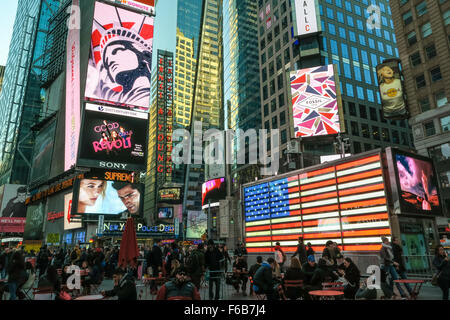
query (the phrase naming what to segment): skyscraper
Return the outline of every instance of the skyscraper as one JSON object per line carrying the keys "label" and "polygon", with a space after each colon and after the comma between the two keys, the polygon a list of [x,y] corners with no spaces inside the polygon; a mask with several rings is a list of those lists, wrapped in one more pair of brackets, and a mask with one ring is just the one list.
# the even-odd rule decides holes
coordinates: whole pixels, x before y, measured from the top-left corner
{"label": "skyscraper", "polygon": [[450,93],[450,59],[449,46],[450,38],[449,34],[450,22],[450,2],[445,0],[424,0],[420,1],[403,0],[390,2],[405,80],[405,86],[411,118],[410,122],[414,135],[414,146],[420,154],[431,157],[435,160],[442,187],[441,195],[443,199],[445,211],[450,215],[450,105],[449,101]]}
{"label": "skyscraper", "polygon": [[[320,41],[303,40],[299,42],[293,38],[292,5],[294,1],[278,1],[258,0],[258,28],[261,75],[261,106],[264,129],[280,129],[281,151],[280,155],[284,155],[284,151],[290,138],[290,113],[291,103],[288,99],[290,87],[286,77],[287,72],[320,65],[335,64],[339,73],[346,125],[347,130],[346,135],[351,139],[351,153],[357,153],[391,145],[395,146],[412,147],[412,138],[406,121],[387,121],[381,117],[380,98],[378,93],[375,66],[385,59],[398,56],[388,1],[382,0],[375,1],[381,11],[380,28],[370,28],[366,22],[369,15],[366,9],[370,5],[368,0],[320,0],[319,6],[322,34]],[[335,153],[332,143],[319,143],[315,142],[304,143],[304,154],[322,155]],[[304,164],[309,166],[311,161]]]}
{"label": "skyscraper", "polygon": [[5,66],[0,66],[0,94],[1,92],[1,91],[3,83],[4,76],[5,70]]}

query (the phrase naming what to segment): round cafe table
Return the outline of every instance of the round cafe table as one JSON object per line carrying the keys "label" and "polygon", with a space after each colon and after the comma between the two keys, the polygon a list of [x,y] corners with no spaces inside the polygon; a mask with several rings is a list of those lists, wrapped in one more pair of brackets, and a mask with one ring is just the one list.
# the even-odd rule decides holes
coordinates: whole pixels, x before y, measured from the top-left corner
{"label": "round cafe table", "polygon": [[102,295],[88,295],[86,296],[81,296],[73,300],[103,300],[105,297]]}
{"label": "round cafe table", "polygon": [[394,280],[394,282],[402,284],[414,284],[414,289],[413,287],[412,292],[409,298],[409,300],[417,300],[420,290],[422,286],[425,281],[424,280],[412,279],[401,279],[397,280]]}
{"label": "round cafe table", "polygon": [[316,290],[314,291],[310,291],[309,294],[314,297],[316,297],[320,300],[333,300],[337,297],[340,297],[344,295],[344,293],[340,291],[330,290]]}

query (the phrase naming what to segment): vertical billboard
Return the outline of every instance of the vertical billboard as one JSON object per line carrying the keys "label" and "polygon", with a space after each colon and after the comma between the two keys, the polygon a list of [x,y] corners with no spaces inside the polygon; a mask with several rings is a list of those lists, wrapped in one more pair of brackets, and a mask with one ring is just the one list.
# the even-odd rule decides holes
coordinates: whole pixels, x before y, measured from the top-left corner
{"label": "vertical billboard", "polygon": [[336,134],[345,131],[343,117],[342,102],[340,94],[338,78],[333,65],[326,65],[294,71],[290,73],[293,125],[295,138],[302,137],[310,137]]}
{"label": "vertical billboard", "polygon": [[76,222],[72,222],[71,213],[72,209],[72,205],[73,193],[69,193],[64,196],[64,230],[68,230],[77,229],[82,227],[82,223]]}
{"label": "vertical billboard", "polygon": [[30,181],[35,182],[45,180],[47,179],[50,173],[51,163],[53,152],[54,142],[56,126],[56,121],[52,121],[50,124],[40,131],[36,138],[34,148]]}
{"label": "vertical billboard", "polygon": [[293,16],[295,20],[293,24],[294,26],[294,35],[302,37],[312,35],[320,31],[320,15],[318,15],[317,5],[316,0],[294,0],[294,12]]}
{"label": "vertical billboard", "polygon": [[1,200],[0,215],[0,232],[11,233],[23,233],[25,226],[27,210],[25,203],[27,196],[27,190],[26,186],[22,185],[7,184],[2,186],[3,192]]}
{"label": "vertical billboard", "polygon": [[401,70],[401,61],[398,59],[389,59],[380,64],[376,67],[379,90],[381,98],[383,118],[388,119],[404,119],[408,118],[408,112],[405,92],[404,89],[403,78]]}
{"label": "vertical billboard", "polygon": [[78,143],[81,118],[80,80],[80,17],[79,0],[72,0],[71,14],[67,40],[66,80],[66,97],[65,120],[65,159],[64,170],[67,171],[76,163],[77,157]]}
{"label": "vertical billboard", "polygon": [[27,214],[24,235],[24,240],[43,240],[44,211],[44,205],[41,203],[33,205],[29,205],[27,209]]}
{"label": "vertical billboard", "polygon": [[91,104],[87,103],[85,108],[82,133],[80,137],[80,147],[77,165],[81,166],[108,169],[112,169],[144,171],[146,167],[146,149],[147,141],[148,113],[134,111],[112,107]]}
{"label": "vertical billboard", "polygon": [[202,239],[203,235],[207,232],[207,214],[202,211],[188,211],[187,219],[186,234],[186,238],[189,239]]}
{"label": "vertical billboard", "polygon": [[116,105],[131,107],[135,107],[143,111],[149,111],[150,95],[151,71],[153,44],[154,18],[96,1],[91,40],[91,44],[85,94],[85,99],[110,103]]}

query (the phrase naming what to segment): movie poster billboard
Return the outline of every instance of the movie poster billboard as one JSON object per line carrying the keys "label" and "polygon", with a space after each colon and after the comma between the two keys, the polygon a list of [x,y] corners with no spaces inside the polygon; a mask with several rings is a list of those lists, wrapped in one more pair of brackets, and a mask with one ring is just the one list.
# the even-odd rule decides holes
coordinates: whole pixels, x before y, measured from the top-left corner
{"label": "movie poster billboard", "polygon": [[34,152],[32,164],[31,175],[30,181],[33,182],[45,180],[49,177],[51,167],[51,163],[53,152],[55,133],[56,125],[56,121],[52,121],[49,125],[40,131],[36,138],[34,148]]}
{"label": "movie poster billboard", "polygon": [[432,160],[427,158],[397,151],[394,154],[394,161],[397,171],[398,184],[401,212],[406,213],[427,214],[440,215],[441,213],[437,176],[435,172]]}
{"label": "movie poster billboard", "polygon": [[321,31],[320,15],[318,13],[318,4],[316,0],[294,0],[293,15],[294,35],[300,37],[313,35]]}
{"label": "movie poster billboard", "polygon": [[24,235],[24,240],[39,240],[43,239],[44,212],[44,206],[42,202],[37,204],[28,206],[27,210],[27,214]]}
{"label": "movie poster billboard", "polygon": [[154,18],[96,1],[91,40],[91,48],[87,75],[85,95],[86,99],[139,109],[143,111],[149,111],[150,95],[151,72],[153,45]]}
{"label": "movie poster billboard", "polygon": [[80,141],[79,156],[77,163],[78,166],[95,168],[125,170],[130,171],[142,171],[146,170],[146,162],[148,118],[148,113],[139,112],[112,107],[90,104],[86,104]]}
{"label": "movie poster billboard", "polygon": [[302,137],[312,137],[337,134],[345,130],[343,118],[342,102],[340,94],[339,83],[337,75],[335,71],[334,65],[325,65],[316,67],[298,70],[290,73],[293,125],[295,138]]}
{"label": "movie poster billboard", "polygon": [[207,231],[207,214],[202,211],[188,211],[186,230],[186,238],[189,239],[202,239],[202,237]]}
{"label": "movie poster billboard", "polygon": [[401,63],[399,59],[389,59],[378,65],[376,68],[378,79],[379,90],[381,98],[383,118],[388,119],[404,119],[408,118],[407,102],[403,82],[403,78],[401,70]]}
{"label": "movie poster billboard", "polygon": [[144,201],[142,184],[135,184],[128,182],[110,181],[94,179],[83,179],[78,181],[74,189],[74,199],[72,213],[79,215],[87,215],[91,216],[108,215],[110,218],[114,216],[120,219],[125,219],[130,215],[134,217],[138,217],[142,216],[143,202]]}
{"label": "movie poster billboard", "polygon": [[155,13],[155,0],[107,0],[113,3],[119,4],[144,12],[142,13],[153,14]]}

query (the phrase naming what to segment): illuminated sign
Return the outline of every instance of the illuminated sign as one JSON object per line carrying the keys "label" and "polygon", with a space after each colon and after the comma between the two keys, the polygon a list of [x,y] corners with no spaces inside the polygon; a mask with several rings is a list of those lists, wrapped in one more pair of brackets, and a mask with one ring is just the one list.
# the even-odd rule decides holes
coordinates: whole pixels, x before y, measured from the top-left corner
{"label": "illuminated sign", "polygon": [[77,229],[82,227],[82,223],[76,222],[72,222],[71,214],[72,208],[72,201],[73,193],[69,193],[64,196],[64,230],[68,230]]}
{"label": "illuminated sign", "polygon": [[84,176],[84,174],[81,174],[76,177],[67,180],[50,187],[50,188],[38,193],[29,198],[27,198],[25,203],[28,205],[37,201],[45,199],[49,196],[55,194],[59,192],[67,189],[73,187],[74,183],[76,179],[82,179]]}
{"label": "illuminated sign", "polygon": [[216,179],[205,182],[202,186],[202,206],[208,203],[209,202],[221,200],[225,199],[226,195],[226,189],[225,178],[218,178],[220,179]]}
{"label": "illuminated sign", "polygon": [[[136,232],[141,235],[150,234],[155,234],[162,233],[171,234],[175,232],[175,225],[169,225],[161,224],[153,226],[148,226],[138,223],[136,226]],[[125,229],[126,222],[117,223],[105,222],[103,226],[103,230],[102,234],[107,235],[111,233],[122,233]]]}
{"label": "illuminated sign", "polygon": [[154,14],[155,12],[155,0],[108,0],[111,2],[124,5],[131,8],[150,14]]}
{"label": "illuminated sign", "polygon": [[302,36],[314,34],[320,31],[320,24],[319,22],[320,16],[318,16],[316,9],[316,0],[295,0],[294,6],[295,16],[296,23],[294,23],[294,30],[295,36]]}
{"label": "illuminated sign", "polygon": [[163,188],[165,189],[160,189],[158,193],[159,197],[158,201],[160,202],[169,201],[181,201],[181,188]]}
{"label": "illuminated sign", "polygon": [[64,212],[49,212],[47,215],[47,221],[51,221],[53,222],[55,220],[59,219],[64,218]]}

